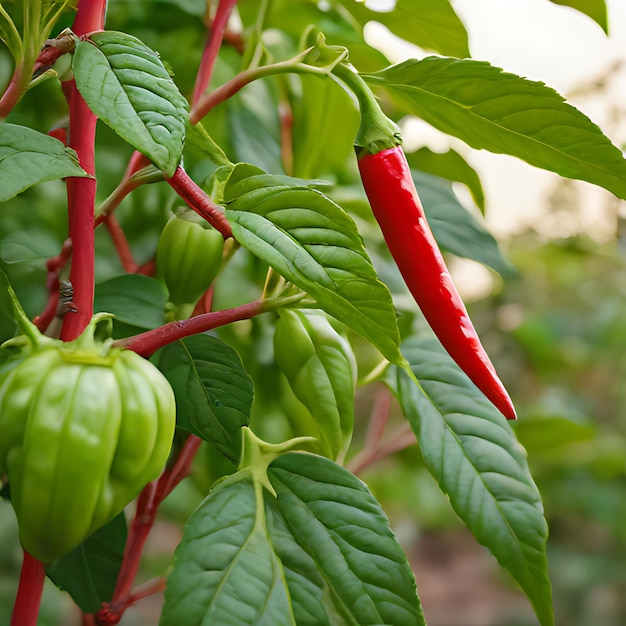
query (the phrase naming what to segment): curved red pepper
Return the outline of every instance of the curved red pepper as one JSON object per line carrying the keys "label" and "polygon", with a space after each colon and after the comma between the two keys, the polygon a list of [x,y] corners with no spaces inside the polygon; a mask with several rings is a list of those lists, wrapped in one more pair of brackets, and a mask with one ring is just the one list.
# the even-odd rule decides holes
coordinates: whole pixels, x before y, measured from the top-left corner
{"label": "curved red pepper", "polygon": [[449,354],[476,385],[507,419],[516,420],[516,413],[510,398],[498,376],[476,333],[463,302],[451,278],[442,255],[428,224],[402,147],[397,146],[374,154],[368,154],[359,158],[359,168],[363,184],[376,219],[381,229],[388,247],[409,289],[432,329]]}

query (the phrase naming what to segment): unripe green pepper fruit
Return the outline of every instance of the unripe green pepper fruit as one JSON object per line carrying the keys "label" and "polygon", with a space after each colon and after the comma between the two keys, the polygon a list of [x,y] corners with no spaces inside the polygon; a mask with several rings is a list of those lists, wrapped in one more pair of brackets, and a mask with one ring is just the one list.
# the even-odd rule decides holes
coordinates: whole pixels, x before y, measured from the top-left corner
{"label": "unripe green pepper fruit", "polygon": [[224,244],[224,237],[191,209],[179,209],[175,215],[168,221],[163,229],[157,246],[156,263],[157,274],[165,283],[169,292],[169,301],[177,307],[188,310],[212,283],[221,267]]}
{"label": "unripe green pepper fruit", "polygon": [[274,333],[274,354],[276,363],[284,374],[295,396],[308,410],[314,421],[312,432],[300,433],[317,436],[320,453],[332,459],[341,460],[349,445],[354,423],[354,398],[357,372],[355,357],[349,342],[332,325],[322,311],[281,309]]}
{"label": "unripe green pepper fruit", "polygon": [[23,355],[7,363],[0,372],[0,473],[8,476],[12,503],[17,517],[22,546],[34,557],[44,562],[51,562],[70,552],[94,532],[112,519],[135,498],[144,486],[159,475],[169,455],[175,427],[175,406],[173,392],[168,382],[155,366],[132,351],[110,346],[112,341],[100,342],[93,337],[96,327],[108,314],[97,314],[79,339],[66,343],[40,335],[34,326],[23,336],[8,342],[6,349],[19,343],[23,344]]}

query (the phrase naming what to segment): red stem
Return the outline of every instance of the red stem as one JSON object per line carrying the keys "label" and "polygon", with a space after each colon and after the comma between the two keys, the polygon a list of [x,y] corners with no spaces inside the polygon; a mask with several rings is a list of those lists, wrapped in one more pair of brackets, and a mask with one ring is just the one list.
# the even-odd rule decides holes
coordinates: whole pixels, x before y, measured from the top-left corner
{"label": "red stem", "polygon": [[104,222],[109,232],[114,244],[123,267],[126,272],[131,273],[137,272],[138,267],[133,258],[132,252],[125,235],[115,215],[109,214]]}
{"label": "red stem", "polygon": [[23,95],[26,85],[23,77],[24,69],[22,65],[15,68],[15,69],[10,82],[0,100],[0,118],[5,119]]}
{"label": "red stem", "polygon": [[[193,435],[189,435],[179,453],[171,469],[166,469],[159,478],[146,486],[138,498],[136,511],[128,535],[124,556],[111,602],[106,604],[95,616],[95,624],[117,624],[126,609],[140,599],[157,591],[151,587],[149,592],[139,590],[136,594],[131,594],[131,589],[138,570],[140,558],[148,535],[154,523],[158,508],[162,502],[178,483],[189,474],[192,462],[203,440]],[[158,589],[162,588],[161,582]]]}
{"label": "red stem", "polygon": [[230,98],[258,77],[258,72],[254,68],[243,71],[230,80],[208,94],[202,94],[198,101],[193,104],[189,116],[190,124],[196,124],[211,111],[214,107]]}
{"label": "red stem", "polygon": [[11,622],[11,626],[36,626],[39,610],[45,577],[45,571],[43,563],[33,557],[24,550],[24,554],[18,590],[14,606]]}
{"label": "red stem", "polygon": [[365,448],[347,464],[347,469],[354,474],[358,474],[366,467],[382,459],[408,447],[416,443],[416,438],[409,424],[404,424],[384,442],[377,446],[372,448]]}
{"label": "red stem", "polygon": [[75,17],[72,29],[75,35],[80,36],[95,31],[102,30],[104,26],[106,9],[107,5],[107,0],[79,0],[77,13]]}
{"label": "red stem", "polygon": [[94,214],[96,187],[94,145],[97,118],[89,109],[77,89],[73,79],[61,84],[68,101],[70,118],[69,127],[69,146],[76,151],[81,166],[92,178],[67,177],[69,235],[73,246],[70,280],[74,288],[74,302],[78,310],[75,314],[65,317],[61,337],[65,341],[72,340],[79,336],[89,322],[93,314],[94,274]]}
{"label": "red stem", "polygon": [[[73,79],[61,84],[69,106],[69,146],[76,151],[81,166],[92,178],[71,177],[67,179],[69,235],[73,246],[70,280],[74,289],[74,302],[78,310],[75,314],[65,317],[61,334],[61,338],[65,341],[75,339],[84,329],[93,315],[94,275],[94,214],[96,187],[95,170],[95,135],[97,118],[90,110],[79,93]],[[78,9],[72,29],[76,35],[80,36],[87,33],[103,29],[107,2],[103,0],[79,0]]]}
{"label": "red stem", "polygon": [[185,320],[171,322],[153,330],[114,342],[115,346],[128,348],[147,358],[160,348],[179,339],[210,330],[233,322],[251,318],[270,309],[267,301],[259,300],[231,309],[199,315]]}
{"label": "red stem", "polygon": [[192,99],[192,104],[195,104],[208,87],[216,59],[220,49],[229,18],[238,0],[219,0],[215,16],[211,25],[209,35],[198,71],[194,88]]}
{"label": "red stem", "polygon": [[201,216],[223,235],[224,239],[232,238],[232,231],[230,226],[226,219],[222,210],[188,175],[183,168],[179,166],[173,176],[166,180],[170,185],[187,205],[195,211]]}

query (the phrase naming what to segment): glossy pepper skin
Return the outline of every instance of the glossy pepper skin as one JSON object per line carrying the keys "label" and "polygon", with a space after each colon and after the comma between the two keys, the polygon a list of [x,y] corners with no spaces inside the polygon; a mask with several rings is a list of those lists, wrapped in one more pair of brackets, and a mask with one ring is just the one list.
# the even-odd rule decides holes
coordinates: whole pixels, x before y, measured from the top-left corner
{"label": "glossy pepper skin", "polygon": [[66,343],[47,338],[28,348],[26,356],[10,362],[0,375],[0,475],[7,473],[22,545],[32,556],[43,562],[51,562],[68,553],[119,513],[147,483],[159,475],[169,455],[175,426],[174,395],[166,379],[151,363],[130,351],[111,347],[94,340],[91,324],[76,341]]}
{"label": "glossy pepper skin", "polygon": [[281,309],[275,328],[274,341],[274,354],[276,363],[284,374],[296,398],[308,409],[314,420],[320,453],[334,460],[342,460],[350,443],[354,422],[354,400],[357,376],[356,359],[348,340],[337,331],[322,311]]}
{"label": "glossy pepper skin", "polygon": [[191,209],[182,209],[164,225],[157,247],[156,262],[157,273],[165,283],[168,289],[170,302],[181,310],[179,317],[183,317],[186,309],[193,309],[193,305],[206,289],[210,286],[221,268],[224,243],[224,237]]}
{"label": "glossy pepper skin", "polygon": [[514,420],[516,415],[511,399],[499,378],[475,331],[464,304],[451,278],[442,255],[428,224],[402,147],[397,146],[374,154],[367,154],[360,157],[358,163],[362,181],[375,217],[380,227],[388,247],[410,291],[435,334],[449,354],[474,383],[507,419]]}

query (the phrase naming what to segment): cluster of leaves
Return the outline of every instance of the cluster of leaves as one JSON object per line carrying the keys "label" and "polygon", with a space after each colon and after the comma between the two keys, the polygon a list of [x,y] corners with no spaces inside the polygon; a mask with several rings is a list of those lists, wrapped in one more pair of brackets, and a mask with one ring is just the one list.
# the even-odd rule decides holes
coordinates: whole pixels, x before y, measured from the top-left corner
{"label": "cluster of leaves", "polygon": [[[168,345],[153,356],[176,392],[179,428],[195,434],[235,463],[189,519],[168,585],[162,623],[199,623],[204,615],[239,617],[241,624],[263,619],[276,623],[424,623],[413,576],[382,509],[365,486],[334,459],[295,451],[320,449],[303,436],[336,433],[337,426],[296,401],[272,355],[273,310],[287,305],[317,308],[352,339],[362,380],[384,380],[420,442],[422,459],[464,523],[510,573],[529,598],[542,625],[553,623],[545,544],[548,535],[540,497],[512,428],[462,373],[423,327],[381,242],[357,179],[351,151],[360,118],[351,98],[329,77],[333,69],[292,63],[292,72],[254,83],[215,108],[196,126],[189,126],[187,100],[200,59],[205,1],[155,3],[110,2],[106,31],[77,42],[71,65],[79,92],[104,124],[96,146],[99,201],[104,202],[120,179],[132,146],[146,155],[167,179],[176,172],[181,156],[189,173],[222,205],[239,247],[215,282],[214,308],[229,311],[269,294],[266,315]],[[398,0],[393,10],[382,14],[351,0],[329,3],[239,0],[244,52],[224,45],[214,72],[212,88],[237,78],[242,70],[290,60],[301,52],[301,38],[311,23],[327,34],[329,44],[343,46],[367,83],[387,102],[392,117],[415,115],[475,148],[511,154],[542,168],[599,185],[626,198],[626,160],[596,126],[551,89],[470,58],[465,29],[448,2],[441,0],[426,11],[419,0]],[[47,80],[28,93],[0,129],[2,201],[0,258],[26,309],[36,315],[46,302],[44,260],[58,253],[66,230],[61,184],[53,179],[81,174],[71,153],[45,134],[64,113],[55,84]],[[459,202],[450,183],[465,182],[481,210],[485,203],[479,178],[455,151],[440,156],[424,149],[408,156],[436,239],[446,251],[481,262],[506,278],[515,272],[479,219]],[[98,233],[95,309],[114,313],[116,339],[163,326],[167,290],[157,279],[123,272],[109,239]],[[89,613],[111,597],[124,534],[108,526],[80,549],[87,572],[77,577],[75,553],[48,572]],[[118,209],[119,220],[137,259],[150,261],[174,196],[165,184],[138,187]],[[397,35],[438,54],[392,66],[363,39],[363,26],[376,18]],[[335,361],[319,357],[328,379],[324,398],[334,397]],[[103,536],[108,565],[93,585],[93,563],[102,555]],[[14,331],[10,309],[3,305],[1,331],[6,338]],[[292,125],[280,119],[284,108],[291,110]],[[153,48],[174,71],[173,80]],[[284,128],[292,130],[285,150]],[[284,443],[266,444],[257,437]]]}

